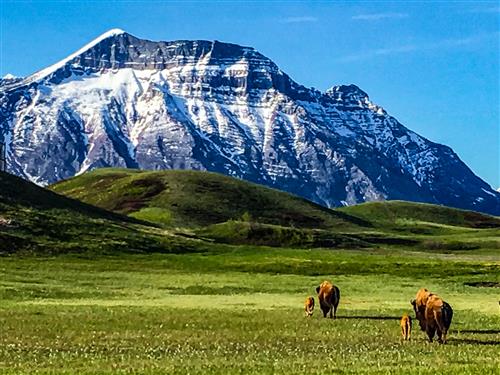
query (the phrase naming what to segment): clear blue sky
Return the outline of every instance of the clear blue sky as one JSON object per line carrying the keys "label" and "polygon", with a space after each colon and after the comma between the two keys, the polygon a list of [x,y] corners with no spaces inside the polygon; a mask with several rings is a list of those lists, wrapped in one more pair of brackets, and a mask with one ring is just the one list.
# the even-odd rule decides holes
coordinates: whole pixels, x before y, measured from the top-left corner
{"label": "clear blue sky", "polygon": [[472,170],[495,188],[500,187],[499,60],[500,5],[498,1],[280,1],[93,1],[22,1],[0,0],[1,23],[0,28],[0,74],[28,75],[63,58],[108,29],[121,28],[136,36],[153,40],[195,39],[220,40],[254,47],[273,60],[297,82],[323,90],[333,85],[353,83],[365,90],[373,101],[382,106],[406,126],[431,140],[451,146]]}

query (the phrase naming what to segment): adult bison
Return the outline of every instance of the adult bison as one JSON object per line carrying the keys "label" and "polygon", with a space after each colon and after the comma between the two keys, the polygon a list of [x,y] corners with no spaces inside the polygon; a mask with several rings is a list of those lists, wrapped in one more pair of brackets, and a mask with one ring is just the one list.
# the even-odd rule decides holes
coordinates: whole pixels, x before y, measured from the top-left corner
{"label": "adult bison", "polygon": [[336,319],[336,314],[337,308],[339,304],[340,298],[340,292],[339,288],[335,286],[329,281],[323,281],[316,289],[318,296],[319,304],[325,318],[329,312],[329,317]]}
{"label": "adult bison", "polygon": [[446,343],[447,337],[447,333],[451,324],[453,315],[453,311],[450,305],[438,296],[430,292],[426,289],[420,289],[417,294],[415,300],[410,301],[414,310],[421,329],[421,330],[427,332],[426,333],[431,343],[436,333],[439,342]]}
{"label": "adult bison", "polygon": [[416,318],[419,322],[420,327],[422,331],[426,331],[425,318],[425,312],[427,301],[429,297],[432,293],[426,288],[422,288],[418,290],[415,299],[410,302],[412,305],[416,315]]}

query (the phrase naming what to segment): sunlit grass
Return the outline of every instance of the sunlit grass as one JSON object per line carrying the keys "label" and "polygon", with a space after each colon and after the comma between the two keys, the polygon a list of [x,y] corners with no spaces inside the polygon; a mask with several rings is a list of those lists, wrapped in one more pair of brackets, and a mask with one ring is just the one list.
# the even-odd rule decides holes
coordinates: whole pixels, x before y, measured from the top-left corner
{"label": "sunlit grass", "polygon": [[[499,256],[469,252],[467,260],[447,254],[444,260],[437,253],[415,252],[406,258],[402,249],[363,251],[282,250],[261,248],[243,248],[238,250],[199,254],[171,255],[128,255],[90,259],[71,256],[30,258],[13,257],[0,259],[0,373],[84,374],[129,373],[153,374],[176,373],[207,373],[302,374],[307,373],[432,374],[499,374],[500,316],[497,289],[466,286],[469,281],[499,281]],[[402,313],[410,311],[409,301],[420,286],[426,286],[441,295],[453,306],[455,313],[448,345],[428,344],[415,323],[412,342],[401,343],[398,320]],[[342,296],[337,320],[323,319],[318,309],[310,319],[303,316],[303,301],[323,279],[330,279],[340,287]],[[439,279],[419,270],[437,265],[443,269]],[[330,272],[316,274],[307,270],[323,261]],[[355,267],[363,256],[372,271]],[[399,262],[414,272],[397,271]],[[277,267],[298,263],[296,267]],[[276,273],[276,269],[293,271]]]}

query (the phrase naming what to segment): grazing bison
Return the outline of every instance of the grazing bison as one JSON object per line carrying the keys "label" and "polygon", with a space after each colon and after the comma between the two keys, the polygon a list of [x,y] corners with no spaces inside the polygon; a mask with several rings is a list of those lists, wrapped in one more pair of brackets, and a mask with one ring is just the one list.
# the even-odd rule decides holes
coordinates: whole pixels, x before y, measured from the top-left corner
{"label": "grazing bison", "polygon": [[305,301],[305,316],[308,317],[313,315],[314,305],[315,307],[315,301],[313,297],[307,297]]}
{"label": "grazing bison", "polygon": [[[438,342],[446,343],[447,337],[447,333],[451,324],[453,315],[453,311],[450,305],[438,296],[428,292],[423,299],[418,300],[417,298],[410,302],[413,306],[417,319],[422,330],[426,332],[430,342],[432,341],[437,332]],[[419,298],[419,293],[423,290],[421,289],[417,295]],[[424,301],[426,305],[422,305]]]}
{"label": "grazing bison", "polygon": [[411,317],[407,314],[405,312],[402,317],[400,322],[402,338],[404,340],[410,340],[412,325],[412,321]]}
{"label": "grazing bison", "polygon": [[336,319],[336,313],[337,309],[340,299],[340,289],[328,281],[325,281],[315,289],[318,295],[318,299],[320,304],[320,307],[323,312],[325,319],[328,313],[330,317]]}

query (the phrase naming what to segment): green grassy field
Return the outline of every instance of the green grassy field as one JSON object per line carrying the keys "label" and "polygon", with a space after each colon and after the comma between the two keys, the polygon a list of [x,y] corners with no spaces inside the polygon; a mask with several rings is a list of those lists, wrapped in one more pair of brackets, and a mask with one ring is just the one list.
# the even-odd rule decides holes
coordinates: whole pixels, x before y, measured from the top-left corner
{"label": "green grassy field", "polygon": [[[498,288],[470,286],[486,282],[500,284],[500,263],[496,249],[450,253],[408,251],[396,248],[364,250],[321,250],[279,249],[256,247],[227,247],[202,254],[166,254],[89,257],[70,255],[54,257],[0,257],[0,373],[86,374],[119,373],[161,374],[166,373],[279,373],[288,374],[319,373],[498,374],[500,366],[500,313]],[[427,343],[415,321],[412,342],[400,342],[398,317],[410,310],[409,300],[422,285],[442,295],[453,307],[455,312],[448,344]],[[342,295],[337,320],[323,319],[317,309],[312,319],[303,317],[303,301],[323,279],[330,279],[340,287]]]}
{"label": "green grassy field", "polygon": [[[50,187],[63,196],[0,172],[0,373],[11,374],[181,374],[240,373],[257,374],[354,373],[377,374],[500,374],[500,218],[438,206],[405,202],[370,203],[333,211],[282,192],[211,173],[174,171],[150,172],[110,169],[91,172]],[[418,289],[424,286],[441,295],[455,310],[448,344],[428,343],[415,321],[412,342],[400,342],[399,317],[412,309],[409,303]],[[323,319],[318,308],[312,318],[304,318],[303,302],[325,278],[334,282],[342,291],[337,320]]]}

